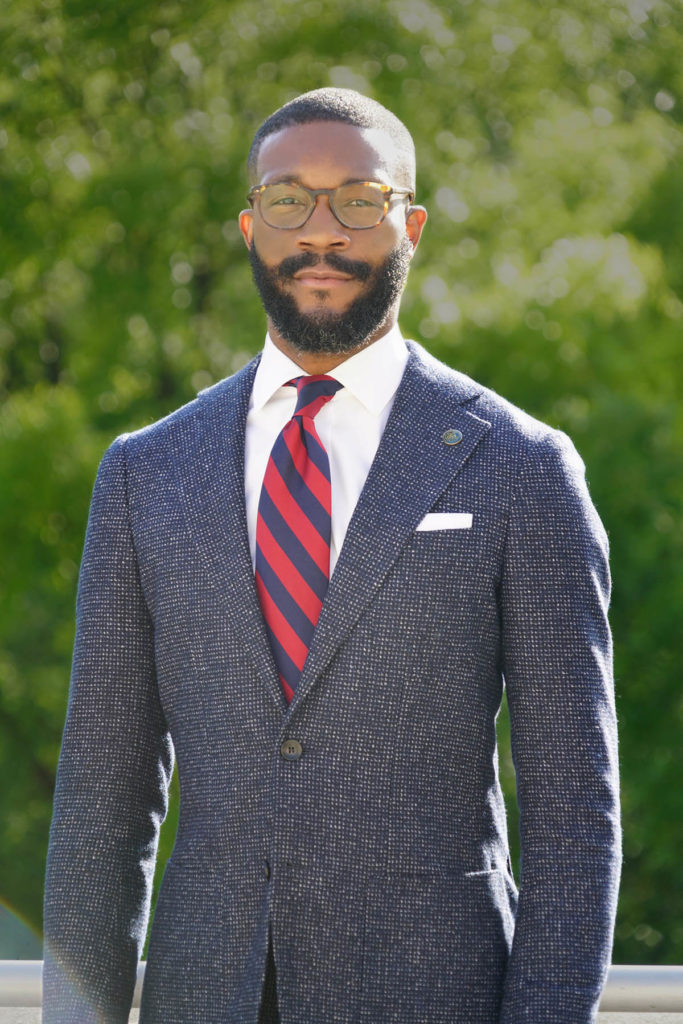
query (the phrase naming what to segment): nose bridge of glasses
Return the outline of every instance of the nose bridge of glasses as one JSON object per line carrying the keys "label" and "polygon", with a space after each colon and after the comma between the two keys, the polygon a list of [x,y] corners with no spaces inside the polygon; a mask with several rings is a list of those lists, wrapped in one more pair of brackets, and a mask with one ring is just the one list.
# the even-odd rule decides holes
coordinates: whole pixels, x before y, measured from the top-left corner
{"label": "nose bridge of glasses", "polygon": [[[337,232],[342,228],[346,227],[339,218],[333,206],[333,199],[336,189],[306,189],[309,199],[310,206],[303,227],[309,226],[313,227],[319,222],[321,206],[324,211],[324,217],[335,226]],[[322,199],[322,204],[318,201]]]}

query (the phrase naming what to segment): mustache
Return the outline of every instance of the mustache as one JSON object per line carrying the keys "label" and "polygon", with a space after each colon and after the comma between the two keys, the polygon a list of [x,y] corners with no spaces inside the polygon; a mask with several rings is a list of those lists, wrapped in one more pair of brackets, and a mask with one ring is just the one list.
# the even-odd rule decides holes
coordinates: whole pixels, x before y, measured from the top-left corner
{"label": "mustache", "polygon": [[312,253],[305,252],[300,254],[283,259],[276,270],[278,279],[284,281],[292,279],[296,273],[307,268],[320,265],[363,281],[367,280],[373,274],[371,265],[363,261],[349,259],[333,252],[326,255],[325,259]]}

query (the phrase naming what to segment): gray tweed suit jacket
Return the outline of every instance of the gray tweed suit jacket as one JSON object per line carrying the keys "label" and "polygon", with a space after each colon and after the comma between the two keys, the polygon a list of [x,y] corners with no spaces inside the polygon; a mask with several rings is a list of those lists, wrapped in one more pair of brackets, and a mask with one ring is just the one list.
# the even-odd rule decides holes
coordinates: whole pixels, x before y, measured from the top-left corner
{"label": "gray tweed suit jacket", "polygon": [[[617,750],[608,610],[607,539],[585,487],[582,463],[569,441],[410,343],[410,356],[386,429],[343,545],[296,697],[288,708],[281,694],[255,590],[245,520],[243,452],[245,420],[257,359],[164,420],[115,441],[102,461],[94,492],[79,585],[74,666],[56,787],[45,890],[44,1022],[126,1022],[148,921],[157,844],[175,754],[181,789],[181,821],[154,915],[140,1017],[142,1024],[256,1024],[270,932],[282,1024],[586,1024],[594,1018],[610,957],[620,864]],[[495,721],[506,685],[521,818],[522,863],[519,891],[511,873],[504,806],[498,779]],[[415,530],[429,512],[472,513],[471,528]],[[303,753],[291,761],[280,753],[287,740],[297,740]],[[443,443],[449,427],[462,433],[460,444]]]}

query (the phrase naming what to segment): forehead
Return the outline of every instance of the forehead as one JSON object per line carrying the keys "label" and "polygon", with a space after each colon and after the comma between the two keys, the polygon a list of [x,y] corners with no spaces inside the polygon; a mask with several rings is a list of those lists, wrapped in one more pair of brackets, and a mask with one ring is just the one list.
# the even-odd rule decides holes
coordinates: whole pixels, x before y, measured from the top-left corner
{"label": "forehead", "polygon": [[360,128],[340,122],[321,121],[286,127],[266,138],[262,144],[258,158],[257,183],[267,183],[286,179],[295,180],[311,188],[333,187],[351,180],[372,180],[394,185],[396,154],[392,138],[381,130]]}

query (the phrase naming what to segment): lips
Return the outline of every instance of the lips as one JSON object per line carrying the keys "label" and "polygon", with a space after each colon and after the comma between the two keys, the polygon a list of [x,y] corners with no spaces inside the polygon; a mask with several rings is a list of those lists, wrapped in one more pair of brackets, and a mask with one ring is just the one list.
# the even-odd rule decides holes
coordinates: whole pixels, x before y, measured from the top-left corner
{"label": "lips", "polygon": [[340,273],[331,269],[321,268],[315,269],[307,268],[300,271],[294,275],[294,279],[306,283],[317,283],[319,284],[331,282],[345,282],[353,279],[350,275]]}

